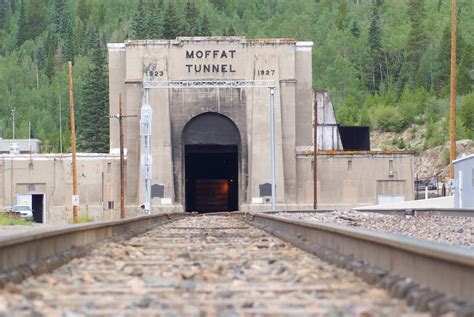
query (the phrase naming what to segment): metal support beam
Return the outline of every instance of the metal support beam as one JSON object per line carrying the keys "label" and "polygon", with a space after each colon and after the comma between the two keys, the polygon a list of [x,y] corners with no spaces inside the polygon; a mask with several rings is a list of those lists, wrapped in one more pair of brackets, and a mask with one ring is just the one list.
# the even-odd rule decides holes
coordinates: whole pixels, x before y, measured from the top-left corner
{"label": "metal support beam", "polygon": [[151,188],[152,168],[151,145],[151,134],[152,114],[152,110],[150,104],[149,88],[144,88],[144,102],[141,108],[141,116],[140,120],[141,128],[140,133],[144,138],[144,151],[142,159],[142,172],[144,176],[145,193],[145,202],[143,205],[143,209],[145,214],[150,214],[151,210]]}
{"label": "metal support beam", "polygon": [[272,206],[272,210],[276,210],[276,197],[275,154],[275,126],[274,99],[276,84],[275,80],[170,80],[158,80],[145,74],[142,83],[144,93],[145,101],[141,108],[141,133],[144,137],[144,149],[142,165],[143,169],[143,174],[145,178],[145,199],[144,210],[146,214],[150,213],[151,207],[151,170],[152,166],[151,147],[151,117],[152,109],[150,105],[150,100],[149,93],[150,89],[201,89],[224,88],[270,88],[270,113],[271,135],[271,176]]}
{"label": "metal support beam", "polygon": [[147,80],[143,80],[143,88],[148,89],[154,88],[156,89],[185,88],[189,89],[204,88],[264,88],[275,87],[275,81],[271,80],[181,80],[167,81]]}

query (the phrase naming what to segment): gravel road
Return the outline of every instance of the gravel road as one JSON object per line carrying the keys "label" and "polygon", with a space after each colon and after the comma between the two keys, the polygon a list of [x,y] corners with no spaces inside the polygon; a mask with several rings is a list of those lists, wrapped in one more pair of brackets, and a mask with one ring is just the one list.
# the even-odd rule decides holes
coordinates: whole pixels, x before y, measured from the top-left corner
{"label": "gravel road", "polygon": [[146,316],[158,315],[173,316],[296,316],[428,316],[428,314],[417,313],[402,300],[393,298],[385,291],[366,284],[352,273],[332,266],[315,257],[234,218],[221,216],[202,216],[185,218],[162,226],[129,240],[103,244],[89,255],[72,261],[49,274],[29,278],[19,285],[10,284],[0,292],[0,315],[31,316]]}
{"label": "gravel road", "polygon": [[474,217],[468,217],[427,216],[419,216],[408,218],[396,215],[386,215],[377,213],[350,211],[335,211],[333,212],[311,213],[279,213],[276,215],[312,222],[325,222],[336,223],[356,227],[361,227],[375,231],[396,233],[433,241],[474,248]]}

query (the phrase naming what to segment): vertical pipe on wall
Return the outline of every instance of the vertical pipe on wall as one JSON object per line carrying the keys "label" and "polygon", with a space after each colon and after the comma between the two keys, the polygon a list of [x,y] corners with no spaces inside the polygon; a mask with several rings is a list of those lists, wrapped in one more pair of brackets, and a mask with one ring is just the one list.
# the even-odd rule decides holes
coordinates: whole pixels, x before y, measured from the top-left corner
{"label": "vertical pipe on wall", "polygon": [[271,134],[271,176],[272,180],[271,183],[272,205],[272,210],[275,211],[276,209],[276,187],[275,180],[276,182],[275,171],[275,123],[274,104],[274,100],[275,88],[271,86],[270,91],[270,112]]}
{"label": "vertical pipe on wall", "polygon": [[119,139],[120,145],[120,218],[123,219],[125,218],[125,207],[124,180],[125,175],[124,170],[124,142],[123,125],[122,102],[122,98],[120,93],[119,96],[119,119],[120,141]]}
{"label": "vertical pipe on wall", "polygon": [[317,194],[317,153],[318,149],[317,144],[317,124],[318,120],[317,109],[317,92],[313,92],[314,110],[314,115],[313,132],[314,132],[313,141],[313,182],[314,198],[313,207],[315,211],[317,208],[317,203],[318,199]]}

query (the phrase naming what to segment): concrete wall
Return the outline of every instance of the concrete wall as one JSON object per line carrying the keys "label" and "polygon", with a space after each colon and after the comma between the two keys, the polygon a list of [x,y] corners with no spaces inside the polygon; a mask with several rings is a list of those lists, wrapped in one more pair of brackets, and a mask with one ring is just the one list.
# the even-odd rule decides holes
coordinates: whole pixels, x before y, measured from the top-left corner
{"label": "concrete wall", "polygon": [[[72,198],[71,155],[18,155],[13,157],[9,155],[0,155],[0,206],[6,209],[17,203],[17,194],[44,194],[44,200],[45,210],[43,216],[44,222],[51,223],[67,223],[72,217]],[[98,220],[109,220],[117,218],[119,207],[119,157],[115,155],[87,154],[79,154],[77,160],[78,189],[80,197],[80,205],[79,209],[80,215],[86,215]],[[129,210],[128,215],[133,215],[135,210]],[[108,209],[109,202],[113,205],[113,209]]]}
{"label": "concrete wall", "polygon": [[[347,208],[377,204],[378,195],[385,195],[404,196],[406,201],[414,199],[413,180],[413,154],[389,154],[370,152],[362,152],[358,154],[318,154],[318,186],[317,190],[318,200],[318,208],[326,209],[333,208]],[[304,208],[312,208],[314,194],[313,183],[313,155],[301,154],[297,157],[298,165],[299,190],[298,205]]]}
{"label": "concrete wall", "polygon": [[[186,80],[272,80],[276,84],[275,101],[276,145],[276,177],[277,203],[281,206],[296,203],[297,185],[295,148],[298,138],[303,145],[311,138],[312,43],[286,39],[248,40],[242,37],[197,37],[168,40],[130,41],[123,44],[109,44],[109,55],[111,112],[116,111],[116,106],[112,105],[120,93],[125,96],[126,114],[137,114],[143,101],[142,80],[152,80],[156,82]],[[153,110],[152,145],[153,168],[152,185],[164,187],[164,198],[152,198],[152,207],[160,209],[182,210],[184,203],[182,130],[191,119],[206,112],[217,112],[231,119],[238,128],[241,135],[240,156],[240,204],[242,208],[253,204],[261,197],[260,186],[271,182],[270,147],[269,88],[248,88],[176,89],[151,89],[151,105]],[[127,178],[130,186],[126,194],[129,204],[140,205],[144,200],[143,177],[138,173],[143,145],[139,135],[138,120],[125,120],[126,145],[128,152],[128,169]],[[115,147],[118,125],[111,123],[111,147]]]}

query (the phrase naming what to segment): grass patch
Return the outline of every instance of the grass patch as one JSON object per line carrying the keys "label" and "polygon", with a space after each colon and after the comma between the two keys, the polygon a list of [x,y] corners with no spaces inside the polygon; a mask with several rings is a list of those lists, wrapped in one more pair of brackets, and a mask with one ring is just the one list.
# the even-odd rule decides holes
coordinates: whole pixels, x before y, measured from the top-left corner
{"label": "grass patch", "polygon": [[0,225],[30,225],[33,223],[32,222],[22,219],[17,216],[12,215],[7,213],[1,212],[0,213]]}
{"label": "grass patch", "polygon": [[[78,224],[85,223],[95,222],[95,218],[91,216],[87,215],[78,215]],[[70,224],[74,224],[73,218],[72,217],[68,219],[68,223]]]}

